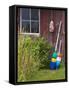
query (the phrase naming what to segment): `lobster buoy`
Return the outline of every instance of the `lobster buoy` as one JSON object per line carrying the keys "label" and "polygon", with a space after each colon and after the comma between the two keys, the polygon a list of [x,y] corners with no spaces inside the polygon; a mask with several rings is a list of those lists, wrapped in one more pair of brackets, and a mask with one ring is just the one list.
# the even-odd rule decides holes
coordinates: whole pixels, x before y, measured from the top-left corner
{"label": "lobster buoy", "polygon": [[57,61],[61,62],[61,57],[57,57],[56,60]]}
{"label": "lobster buoy", "polygon": [[56,69],[58,69],[60,65],[60,61],[56,61]]}
{"label": "lobster buoy", "polygon": [[57,53],[55,51],[52,56],[52,58],[57,58]]}
{"label": "lobster buoy", "polygon": [[60,54],[58,54],[58,57],[62,57],[63,56],[60,52]]}
{"label": "lobster buoy", "polygon": [[51,59],[52,62],[56,62],[56,59],[54,58]]}
{"label": "lobster buoy", "polygon": [[50,62],[50,69],[52,70],[56,68],[56,62]]}

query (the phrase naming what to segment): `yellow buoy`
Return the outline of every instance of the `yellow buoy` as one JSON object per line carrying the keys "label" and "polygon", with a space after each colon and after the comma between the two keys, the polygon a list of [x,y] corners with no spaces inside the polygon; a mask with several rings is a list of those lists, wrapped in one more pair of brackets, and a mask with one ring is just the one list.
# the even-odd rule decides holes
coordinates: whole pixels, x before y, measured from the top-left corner
{"label": "yellow buoy", "polygon": [[56,59],[54,58],[51,59],[52,62],[56,62]]}

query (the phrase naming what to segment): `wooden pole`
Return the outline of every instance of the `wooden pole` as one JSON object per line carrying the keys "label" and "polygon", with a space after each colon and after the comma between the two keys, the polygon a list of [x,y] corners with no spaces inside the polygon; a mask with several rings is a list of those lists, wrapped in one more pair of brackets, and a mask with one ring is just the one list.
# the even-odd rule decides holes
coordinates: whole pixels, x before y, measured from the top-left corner
{"label": "wooden pole", "polygon": [[62,22],[60,20],[58,32],[57,39],[55,47],[55,51],[57,51],[57,47],[59,38],[60,30],[61,30],[61,26]]}
{"label": "wooden pole", "polygon": [[60,53],[61,47],[62,40],[60,40],[59,49],[58,53]]}

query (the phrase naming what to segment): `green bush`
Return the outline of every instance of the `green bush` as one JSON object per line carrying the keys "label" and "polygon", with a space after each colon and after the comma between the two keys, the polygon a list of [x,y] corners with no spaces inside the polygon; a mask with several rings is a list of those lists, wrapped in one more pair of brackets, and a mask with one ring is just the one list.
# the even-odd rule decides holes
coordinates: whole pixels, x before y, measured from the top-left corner
{"label": "green bush", "polygon": [[38,45],[37,42],[38,44],[37,40],[35,41],[33,41],[31,37],[28,36],[18,35],[18,81],[21,81],[19,82],[23,81],[30,80],[31,77],[34,72],[37,71],[37,70],[39,66],[38,67],[39,64],[37,58],[38,60],[37,53],[38,53],[36,49],[37,49]]}
{"label": "green bush", "polygon": [[50,51],[52,47],[49,43],[48,41],[43,38],[40,38],[39,48],[40,46],[39,52],[39,56],[40,64],[40,68],[49,68],[50,58],[49,60]]}
{"label": "green bush", "polygon": [[51,48],[50,43],[49,45],[48,41],[41,37],[37,37],[31,38],[33,37],[20,35],[18,37],[18,81],[21,81],[19,82],[23,81],[30,80],[31,77],[33,73],[36,73],[34,72],[38,71],[38,69],[43,67],[48,68],[49,66],[50,59],[48,59],[50,50]]}
{"label": "green bush", "polygon": [[23,48],[22,50],[23,46],[23,36],[22,35],[18,35],[18,81],[20,81],[24,80],[23,65],[22,62],[23,64],[23,58],[22,60],[23,56]]}

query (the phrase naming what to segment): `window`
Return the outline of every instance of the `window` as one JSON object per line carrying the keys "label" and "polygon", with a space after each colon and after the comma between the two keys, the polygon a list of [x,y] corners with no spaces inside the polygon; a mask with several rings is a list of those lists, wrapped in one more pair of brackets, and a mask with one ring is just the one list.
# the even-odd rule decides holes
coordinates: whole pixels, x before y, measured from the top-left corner
{"label": "window", "polygon": [[31,20],[39,20],[39,14],[38,9],[31,9]]}
{"label": "window", "polygon": [[31,32],[34,33],[39,33],[39,22],[33,22],[35,21],[31,22]]}
{"label": "window", "polygon": [[24,8],[20,8],[20,31],[21,33],[34,34],[38,33],[39,35],[39,33],[40,29],[39,31],[40,27],[40,10],[38,9]]}
{"label": "window", "polygon": [[28,20],[27,22],[23,21],[22,23],[22,27],[21,31],[24,32],[25,32],[29,33],[30,31],[30,22]]}
{"label": "window", "polygon": [[22,13],[21,17],[22,15],[22,20],[30,20],[30,14],[29,9],[24,8],[20,11],[22,12],[21,15]]}

